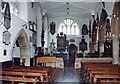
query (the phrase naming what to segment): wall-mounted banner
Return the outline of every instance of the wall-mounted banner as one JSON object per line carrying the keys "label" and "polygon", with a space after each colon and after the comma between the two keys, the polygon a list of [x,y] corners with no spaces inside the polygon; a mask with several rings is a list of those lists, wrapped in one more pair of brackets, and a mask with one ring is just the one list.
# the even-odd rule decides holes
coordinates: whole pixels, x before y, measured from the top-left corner
{"label": "wall-mounted banner", "polygon": [[85,23],[82,27],[82,35],[87,35],[88,33],[88,29],[86,24]]}
{"label": "wall-mounted banner", "polygon": [[10,7],[8,2],[7,1],[4,13],[4,25],[6,29],[9,29],[11,25],[11,20]]}
{"label": "wall-mounted banner", "polygon": [[84,53],[85,50],[87,50],[87,43],[84,38],[84,36],[82,36],[82,39],[80,43],[79,44],[79,50],[80,50]]}
{"label": "wall-mounted banner", "polygon": [[55,33],[55,26],[56,26],[55,22],[51,22],[50,25],[50,32],[53,36]]}

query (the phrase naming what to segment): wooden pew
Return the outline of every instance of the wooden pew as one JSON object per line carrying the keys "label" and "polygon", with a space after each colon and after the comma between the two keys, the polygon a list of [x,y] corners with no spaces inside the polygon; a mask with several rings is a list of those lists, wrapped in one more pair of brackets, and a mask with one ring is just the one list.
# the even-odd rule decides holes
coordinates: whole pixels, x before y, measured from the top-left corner
{"label": "wooden pew", "polygon": [[[87,78],[91,80],[92,75],[94,74],[90,72],[97,71],[99,71],[96,73],[101,74],[105,74],[107,73],[102,73],[103,70],[103,72],[106,71],[113,71],[118,72],[120,68],[119,68],[115,66],[116,67],[112,66],[107,66],[103,67],[99,66],[95,67],[89,66],[91,67],[87,67],[84,73],[83,78],[86,79]],[[99,73],[100,70],[101,73]]]}
{"label": "wooden pew", "polygon": [[111,62],[82,62],[81,64],[82,68],[81,66],[82,70],[85,66],[90,65],[88,66],[93,65],[101,65],[112,64]]}
{"label": "wooden pew", "polygon": [[89,66],[93,66],[94,64],[94,66],[98,65],[102,64],[100,65],[105,64],[112,64],[109,62],[81,62],[81,72],[82,70],[81,75],[84,80],[85,77],[84,76],[86,75],[87,71],[87,67]]}
{"label": "wooden pew", "polygon": [[105,80],[118,80],[119,79],[120,81],[120,75],[95,75],[93,81],[95,84],[99,81],[104,79]]}
{"label": "wooden pew", "polygon": [[100,71],[90,71],[90,77],[94,77],[92,76],[102,74],[108,75],[106,74],[113,75],[120,75],[120,74],[119,70],[115,70],[107,71],[104,70]]}
{"label": "wooden pew", "polygon": [[[91,63],[93,62],[89,63],[90,62],[86,63],[86,62],[82,64],[83,75],[83,79],[85,80],[89,80],[86,78],[90,78],[92,76],[93,77],[93,81],[92,82],[96,84],[98,79],[100,79],[100,82],[102,78],[103,79],[107,80],[112,79],[116,80],[119,79],[120,81],[120,71],[119,73],[120,68],[120,67],[119,67],[116,65],[114,65],[110,63]],[[91,80],[90,81],[91,83]]]}
{"label": "wooden pew", "polygon": [[89,77],[89,81],[92,82],[95,75],[120,75],[120,74],[119,70],[114,70],[108,71],[102,70],[100,71],[91,71]]}
{"label": "wooden pew", "polygon": [[94,64],[90,65],[85,65],[84,67],[84,71],[86,71],[90,68],[104,68],[109,67],[118,68],[118,66],[117,65],[109,64]]}
{"label": "wooden pew", "polygon": [[26,66],[22,67],[24,66],[14,66],[8,69],[4,69],[4,71],[9,71],[22,72],[28,72],[39,73],[43,74],[43,78],[42,82],[48,82],[51,77],[50,75],[50,71],[51,71],[50,67],[48,68],[49,67],[46,68],[40,67]]}
{"label": "wooden pew", "polygon": [[110,67],[114,68],[118,68],[118,66],[117,65],[109,64],[100,64],[102,63],[98,64],[99,63],[95,64],[87,64],[83,66],[84,68],[83,69],[83,73],[85,73],[90,70],[94,70],[100,68],[98,69],[102,68],[100,69],[106,68],[110,68]]}
{"label": "wooden pew", "polygon": [[54,67],[56,67],[56,63],[57,59],[55,56],[49,57],[51,56],[46,56],[44,57],[45,56],[38,58],[37,61],[38,63],[42,63],[42,66],[46,66],[46,63],[54,63]]}
{"label": "wooden pew", "polygon": [[120,84],[120,81],[114,80],[100,80],[99,84]]}
{"label": "wooden pew", "polygon": [[0,80],[5,81],[11,81],[11,84],[14,84],[14,82],[24,82],[36,84],[39,83],[39,80],[38,80],[34,78],[28,78],[16,77],[4,76],[0,76]]}
{"label": "wooden pew", "polygon": [[18,72],[10,71],[2,71],[1,74],[3,76],[0,76],[0,80],[9,81],[13,82],[11,83],[14,84],[14,82],[28,82],[36,84],[43,81],[43,74],[39,73],[27,72],[20,72],[16,71]]}
{"label": "wooden pew", "polygon": [[28,71],[24,72],[20,72],[16,71],[18,72],[12,71],[2,71],[2,73],[1,74],[5,76],[19,76],[24,78],[27,77],[25,78],[29,77],[27,78],[32,77],[33,79],[33,77],[37,79],[42,82],[43,82],[43,74],[41,73],[27,72]]}
{"label": "wooden pew", "polygon": [[99,66],[103,67],[104,66],[111,66],[112,65],[111,62],[82,62],[82,65],[81,70],[83,74],[86,73],[88,67]]}

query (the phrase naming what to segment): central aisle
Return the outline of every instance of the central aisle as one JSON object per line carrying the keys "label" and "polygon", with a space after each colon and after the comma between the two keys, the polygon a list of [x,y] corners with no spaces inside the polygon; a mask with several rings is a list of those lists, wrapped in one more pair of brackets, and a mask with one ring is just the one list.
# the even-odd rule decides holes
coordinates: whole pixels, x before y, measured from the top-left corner
{"label": "central aisle", "polygon": [[69,67],[65,67],[59,75],[55,81],[57,84],[60,84],[66,82],[67,83],[74,84],[78,84],[82,83],[82,79],[80,77],[80,70],[76,70],[75,68]]}

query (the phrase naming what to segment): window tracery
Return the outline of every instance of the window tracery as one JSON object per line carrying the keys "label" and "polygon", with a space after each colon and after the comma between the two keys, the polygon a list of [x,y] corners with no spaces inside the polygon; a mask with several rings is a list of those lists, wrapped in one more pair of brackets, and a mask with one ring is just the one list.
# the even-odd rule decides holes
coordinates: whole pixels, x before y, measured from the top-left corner
{"label": "window tracery", "polygon": [[79,27],[76,21],[70,18],[67,18],[63,20],[60,24],[58,29],[58,33],[59,35],[61,31],[62,32],[67,35],[80,35],[80,32]]}

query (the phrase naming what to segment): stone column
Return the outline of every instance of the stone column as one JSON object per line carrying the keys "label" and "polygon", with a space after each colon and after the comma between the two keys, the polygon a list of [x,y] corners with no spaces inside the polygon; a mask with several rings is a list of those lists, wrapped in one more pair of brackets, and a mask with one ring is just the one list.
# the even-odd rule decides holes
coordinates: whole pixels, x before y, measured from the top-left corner
{"label": "stone column", "polygon": [[42,27],[42,17],[41,8],[39,7],[37,11],[37,47],[41,47],[41,39]]}
{"label": "stone column", "polygon": [[119,20],[117,16],[114,16],[113,19],[112,27],[113,31],[111,32],[113,32],[112,36],[113,44],[112,42],[113,46],[113,64],[119,64],[119,38],[118,40],[119,36],[119,32],[118,34],[119,30]]}
{"label": "stone column", "polygon": [[104,52],[104,42],[100,42],[100,52],[99,50],[100,54],[100,58],[101,57],[103,52]]}
{"label": "stone column", "polygon": [[113,64],[119,64],[119,43],[118,36],[113,35],[112,40],[113,38]]}
{"label": "stone column", "polygon": [[29,51],[27,47],[22,47],[20,50],[20,58],[22,63],[22,59],[25,59],[26,63],[25,61],[25,66],[30,66],[30,58]]}

